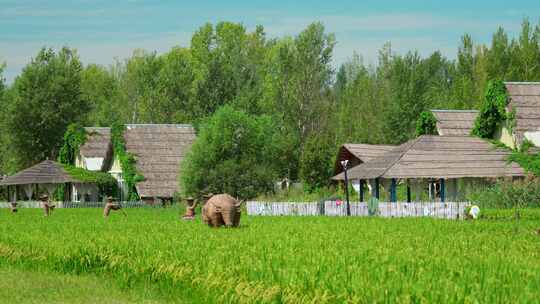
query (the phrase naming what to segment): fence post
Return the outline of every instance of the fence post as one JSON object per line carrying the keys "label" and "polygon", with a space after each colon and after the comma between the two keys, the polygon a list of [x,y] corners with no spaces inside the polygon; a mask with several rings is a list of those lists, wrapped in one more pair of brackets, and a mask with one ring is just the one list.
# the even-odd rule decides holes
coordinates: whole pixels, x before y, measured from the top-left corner
{"label": "fence post", "polygon": [[391,179],[390,197],[390,201],[394,203],[397,202],[396,184],[397,184],[395,177]]}
{"label": "fence post", "polygon": [[445,201],[445,180],[446,179],[442,178],[440,180],[441,193],[440,191],[441,199],[441,203],[444,203]]}

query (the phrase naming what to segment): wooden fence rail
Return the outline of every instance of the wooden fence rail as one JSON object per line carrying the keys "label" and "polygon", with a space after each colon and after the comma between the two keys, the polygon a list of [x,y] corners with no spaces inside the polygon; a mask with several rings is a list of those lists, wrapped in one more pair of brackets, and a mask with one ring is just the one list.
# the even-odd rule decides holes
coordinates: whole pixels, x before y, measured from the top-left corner
{"label": "wooden fence rail", "polygon": [[[346,207],[345,203],[337,201],[311,202],[303,202],[299,203],[291,202],[266,202],[248,201],[246,205],[248,215],[261,216],[285,216],[289,215],[298,216],[316,216],[320,215],[329,216],[347,216]],[[395,203],[383,202],[379,202],[376,214],[377,216],[386,217],[431,217],[453,219],[459,219],[464,218],[465,208],[472,204],[469,202],[419,202],[411,203],[399,202]],[[351,202],[350,207],[352,216],[369,216],[368,203]]]}

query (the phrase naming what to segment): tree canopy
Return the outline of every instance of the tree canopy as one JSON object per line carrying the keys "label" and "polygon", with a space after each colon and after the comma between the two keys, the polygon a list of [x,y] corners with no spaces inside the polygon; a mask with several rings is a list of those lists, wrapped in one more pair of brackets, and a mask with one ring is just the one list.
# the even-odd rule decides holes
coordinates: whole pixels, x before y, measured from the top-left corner
{"label": "tree canopy", "polygon": [[[464,33],[455,59],[449,59],[438,51],[423,57],[415,51],[397,54],[389,43],[382,46],[376,64],[366,64],[357,53],[337,67],[333,61],[336,39],[319,21],[309,25],[297,35],[268,38],[262,25],[250,30],[241,24],[229,22],[202,25],[192,36],[188,46],[177,46],[162,54],[145,50],[137,50],[128,58],[117,60],[111,67],[89,63],[82,65],[74,49],[64,48],[58,51],[43,48],[12,83],[6,86],[0,80],[0,127],[0,169],[7,174],[46,158],[56,159],[61,147],[64,133],[70,123],[93,126],[110,126],[114,123],[190,123],[203,130],[203,124],[224,106],[230,111],[239,111],[251,118],[268,117],[280,138],[280,153],[274,156],[279,168],[268,169],[278,177],[306,181],[317,188],[321,181],[307,177],[331,172],[330,158],[334,157],[335,148],[346,142],[381,144],[399,144],[415,136],[417,119],[422,112],[433,108],[456,109],[480,109],[489,81],[540,81],[540,26],[525,19],[518,35],[512,38],[503,28],[496,29],[489,43],[481,45]],[[322,161],[316,174],[312,170],[316,159]],[[334,148],[315,151],[317,146]],[[251,165],[249,158],[241,164]]]}
{"label": "tree canopy", "polygon": [[278,176],[278,167],[279,163],[275,161],[281,149],[279,135],[276,125],[269,116],[254,116],[228,106],[223,106],[204,122],[200,130],[196,141],[187,157],[183,161],[181,169],[181,181],[183,194],[190,195],[198,195],[202,193],[227,193],[244,199],[252,198],[258,194],[272,191],[274,182]]}

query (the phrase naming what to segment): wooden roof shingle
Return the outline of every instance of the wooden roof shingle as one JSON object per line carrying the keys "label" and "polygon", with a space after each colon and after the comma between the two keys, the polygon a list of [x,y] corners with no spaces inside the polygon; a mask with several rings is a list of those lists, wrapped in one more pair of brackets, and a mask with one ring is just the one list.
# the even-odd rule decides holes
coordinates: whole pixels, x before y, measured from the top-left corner
{"label": "wooden roof shingle", "polygon": [[474,126],[475,120],[479,112],[475,110],[431,110],[431,111],[437,120],[437,128],[439,135],[444,136],[469,136]]}
{"label": "wooden roof shingle", "polygon": [[196,137],[194,128],[190,125],[158,124],[131,124],[126,126],[126,131],[124,135],[126,143],[126,150],[136,156],[136,166],[138,171],[145,177],[144,181],[137,184],[136,186],[139,196],[144,197],[173,197],[174,193],[180,191],[178,179],[180,173],[180,164],[183,159],[189,150]]}
{"label": "wooden roof shingle", "polygon": [[86,127],[85,129],[88,135],[85,144],[82,145],[79,150],[81,155],[86,158],[107,158],[112,148],[110,128],[106,127]]}
{"label": "wooden roof shingle", "polygon": [[355,144],[347,143],[349,144],[344,144],[339,148],[338,155],[335,165],[335,175],[343,171],[342,167],[340,162],[344,160],[349,160],[349,167],[350,167],[369,161],[386,153],[397,147],[392,145],[384,145],[362,144]]}
{"label": "wooden roof shingle", "polygon": [[82,183],[82,182],[74,178],[66,171],[62,165],[50,160],[45,160],[45,161],[3,179],[0,183],[3,186],[35,184],[49,184],[78,183]]}
{"label": "wooden roof shingle", "polygon": [[507,82],[505,83],[510,99],[509,104],[509,108],[516,110],[516,126],[514,129],[516,138],[518,145],[523,141],[525,132],[529,132],[540,131],[540,82]]}
{"label": "wooden roof shingle", "polygon": [[[507,150],[495,147],[488,142],[478,138],[462,136],[438,136],[424,135],[407,142],[380,157],[351,169],[348,173],[350,179],[397,178],[454,178],[473,177],[486,178],[510,176],[524,176],[526,172],[515,162],[508,163],[507,158],[511,153]],[[344,180],[344,174],[335,175],[334,180]]]}

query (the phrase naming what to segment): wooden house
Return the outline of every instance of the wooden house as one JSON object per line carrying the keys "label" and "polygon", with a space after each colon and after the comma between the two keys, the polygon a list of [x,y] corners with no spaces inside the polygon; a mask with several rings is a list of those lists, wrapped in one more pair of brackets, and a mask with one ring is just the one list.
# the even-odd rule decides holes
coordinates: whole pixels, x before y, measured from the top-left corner
{"label": "wooden house", "polygon": [[505,85],[510,99],[507,108],[507,112],[515,111],[515,120],[516,124],[513,130],[506,125],[501,125],[495,138],[511,148],[521,145],[525,139],[531,141],[535,146],[540,147],[540,82],[506,82]]}
{"label": "wooden house", "polygon": [[[494,179],[504,177],[511,178],[524,176],[525,172],[517,163],[508,162],[507,158],[511,152],[505,149],[497,148],[484,140],[469,136],[442,136],[424,135],[411,140],[380,156],[370,161],[350,169],[348,173],[349,180],[357,180],[361,183],[367,182],[372,190],[372,195],[379,198],[379,188],[381,184],[385,190],[389,192],[390,201],[396,201],[396,187],[399,182],[407,183],[409,192],[412,190],[418,194],[424,187],[434,183],[438,185],[441,201],[457,199],[460,190],[457,181],[464,180],[471,182],[478,180]],[[344,180],[344,174],[340,173],[332,179],[336,180]],[[406,200],[411,201],[411,193]]]}
{"label": "wooden house", "polygon": [[[124,133],[124,138],[126,146],[126,151],[134,156],[136,160],[136,168],[139,173],[144,176],[144,180],[136,184],[136,189],[140,198],[148,202],[153,202],[172,199],[175,193],[180,192],[179,177],[181,173],[180,164],[189,150],[196,137],[194,128],[190,125],[180,124],[128,124]],[[76,166],[95,171],[109,172],[117,179],[123,195],[120,199],[125,199],[126,190],[121,166],[118,158],[114,153],[111,140],[110,128],[87,128],[88,134],[86,143],[80,147],[80,152],[76,159]],[[83,195],[90,200],[96,199],[94,192],[80,195],[75,188],[73,200],[80,200]]]}

